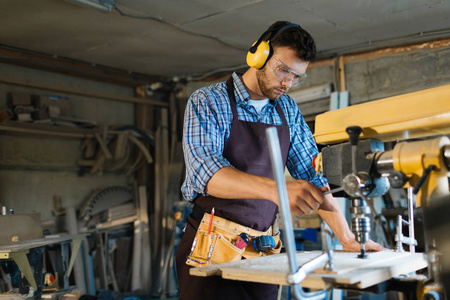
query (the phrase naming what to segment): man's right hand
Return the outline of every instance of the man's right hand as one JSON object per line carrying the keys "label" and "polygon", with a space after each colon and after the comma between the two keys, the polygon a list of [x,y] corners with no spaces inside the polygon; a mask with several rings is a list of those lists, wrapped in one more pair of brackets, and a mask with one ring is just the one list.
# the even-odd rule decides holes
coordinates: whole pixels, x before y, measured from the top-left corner
{"label": "man's right hand", "polygon": [[293,181],[287,181],[287,188],[290,206],[291,212],[297,216],[301,216],[305,214],[310,214],[314,210],[318,210],[321,205],[325,199],[325,197],[322,190],[311,183],[307,181],[301,180],[297,180]]}
{"label": "man's right hand", "polygon": [[[232,167],[224,167],[219,170],[212,176],[207,185],[205,192],[216,197],[228,199],[266,199],[272,201],[279,205],[278,194],[276,188],[276,184],[274,180],[270,178],[247,174]],[[314,210],[318,209],[325,199],[322,190],[306,180],[287,181],[287,188],[290,207],[292,213],[299,216],[310,213]]]}

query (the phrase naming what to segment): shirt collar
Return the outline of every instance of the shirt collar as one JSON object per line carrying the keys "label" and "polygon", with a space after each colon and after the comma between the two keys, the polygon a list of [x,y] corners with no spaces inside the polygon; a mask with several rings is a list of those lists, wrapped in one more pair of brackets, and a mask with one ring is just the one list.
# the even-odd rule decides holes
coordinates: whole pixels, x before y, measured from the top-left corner
{"label": "shirt collar", "polygon": [[238,105],[242,102],[243,102],[247,103],[249,99],[249,94],[244,85],[241,79],[242,74],[235,72],[232,74],[234,86],[236,101]]}
{"label": "shirt collar", "polygon": [[[243,103],[247,104],[249,99],[250,99],[250,95],[249,94],[243,83],[241,78],[243,74],[236,72],[232,74],[234,85],[236,101],[237,105],[243,104]],[[271,100],[268,102],[274,106],[275,106],[278,100]],[[282,97],[285,96],[284,94]]]}

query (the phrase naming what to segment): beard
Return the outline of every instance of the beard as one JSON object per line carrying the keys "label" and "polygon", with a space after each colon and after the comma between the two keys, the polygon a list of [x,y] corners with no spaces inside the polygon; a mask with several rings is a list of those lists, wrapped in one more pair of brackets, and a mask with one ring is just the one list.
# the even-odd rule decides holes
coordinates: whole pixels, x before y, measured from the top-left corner
{"label": "beard", "polygon": [[284,94],[279,92],[282,91],[285,93],[289,90],[280,86],[279,87],[270,85],[270,81],[267,75],[268,70],[266,65],[262,70],[259,70],[256,74],[258,85],[261,92],[264,96],[271,100],[276,100],[280,98],[280,97]]}

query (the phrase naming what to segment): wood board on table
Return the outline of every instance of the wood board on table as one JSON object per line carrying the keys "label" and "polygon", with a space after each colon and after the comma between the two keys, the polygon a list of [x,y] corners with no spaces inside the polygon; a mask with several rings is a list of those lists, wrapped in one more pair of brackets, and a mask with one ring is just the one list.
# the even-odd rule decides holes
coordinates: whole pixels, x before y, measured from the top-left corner
{"label": "wood board on table", "polygon": [[[358,288],[366,288],[398,276],[412,273],[427,267],[427,262],[422,253],[417,253],[386,251],[379,252],[370,252],[367,259],[356,258],[358,253],[354,252],[334,252],[332,263],[335,269],[331,271],[326,271],[322,269],[318,269],[308,275],[301,285],[306,288],[321,289],[342,286],[350,286]],[[266,283],[281,285],[290,285],[287,281],[287,275],[290,273],[287,255],[285,253],[275,255],[243,260],[195,268],[190,269],[190,275],[206,277],[207,276],[221,276],[226,279]],[[308,252],[298,252],[296,256],[298,265],[300,266],[323,253],[320,251],[310,251]]]}

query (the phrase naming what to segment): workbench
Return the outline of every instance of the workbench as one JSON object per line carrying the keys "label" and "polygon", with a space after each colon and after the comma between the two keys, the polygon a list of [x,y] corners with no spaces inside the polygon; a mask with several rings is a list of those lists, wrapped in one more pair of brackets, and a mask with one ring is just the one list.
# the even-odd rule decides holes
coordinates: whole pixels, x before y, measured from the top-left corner
{"label": "workbench", "polygon": [[[62,235],[47,236],[43,238],[16,242],[8,244],[0,245],[0,259],[12,259],[16,263],[20,270],[36,292],[39,289],[35,279],[36,275],[40,280],[42,276],[39,270],[42,270],[42,249],[46,247],[59,244],[64,245],[68,245],[71,241],[72,243],[71,255],[66,274],[67,281],[73,267],[79,249],[82,241],[86,236],[86,234],[60,234]],[[38,250],[40,258],[37,261],[38,266],[34,265],[32,270],[27,254],[31,251]],[[68,250],[66,251],[68,255]]]}
{"label": "workbench", "polygon": [[[396,252],[388,250],[379,252],[368,252],[368,259],[361,259],[356,257],[358,253],[352,252],[334,252],[333,261],[334,271],[328,271],[318,269],[308,275],[305,280],[300,283],[303,288],[319,289],[348,287],[362,289],[384,282],[398,276],[412,273],[427,267],[427,261],[422,253]],[[291,285],[287,280],[287,276],[289,272],[288,256],[284,253],[280,254],[201,267],[190,269],[190,275],[205,277],[208,276],[221,276],[225,279],[255,282],[283,285]],[[322,251],[311,251],[307,252],[297,252],[296,256],[299,267],[300,266],[323,253]]]}

